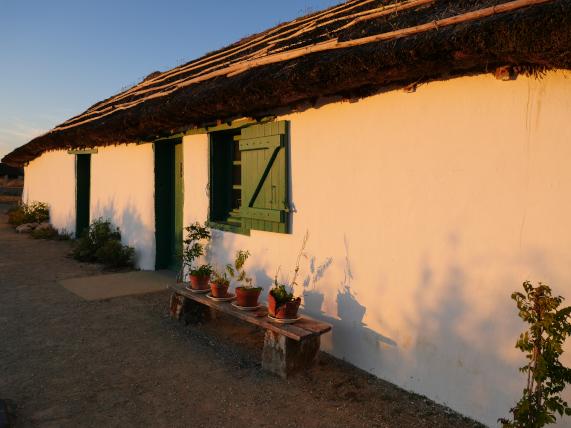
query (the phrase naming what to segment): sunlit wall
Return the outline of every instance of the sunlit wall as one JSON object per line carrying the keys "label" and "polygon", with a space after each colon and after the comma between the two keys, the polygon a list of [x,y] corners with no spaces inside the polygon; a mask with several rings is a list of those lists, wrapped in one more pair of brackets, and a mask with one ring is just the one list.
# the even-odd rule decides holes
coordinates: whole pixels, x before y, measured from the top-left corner
{"label": "sunlit wall", "polygon": [[22,198],[24,202],[29,203],[36,201],[48,203],[50,210],[50,220],[53,226],[62,232],[75,233],[75,214],[76,210],[75,203],[75,156],[70,155],[65,151],[52,151],[44,154],[40,157],[33,160],[25,167],[24,189]]}
{"label": "sunlit wall", "polygon": [[141,145],[131,144],[99,148],[97,154],[92,155],[91,162],[91,189],[90,214],[91,220],[99,218],[107,219],[120,228],[123,243],[134,247],[136,251],[136,263],[139,268],[145,270],[153,270],[155,266],[155,216],[154,193],[154,156],[152,143]]}
{"label": "sunlit wall", "polygon": [[[509,295],[525,280],[544,281],[571,300],[571,103],[571,76],[552,72],[541,80],[519,77],[516,81],[502,82],[490,76],[468,77],[420,86],[415,94],[395,91],[351,103],[337,103],[280,118],[291,120],[291,165],[292,201],[295,208],[292,235],[252,231],[251,237],[221,232],[215,234],[211,260],[220,267],[239,248],[250,250],[253,255],[248,268],[267,291],[277,268],[291,273],[305,231],[310,233],[306,259],[302,263],[302,281],[296,292],[304,295],[305,312],[333,324],[333,332],[324,338],[325,350],[389,381],[422,394],[492,426],[499,417],[506,416],[525,384],[517,369],[525,361],[513,345],[522,327]],[[185,221],[205,220],[208,209],[207,136],[185,137]]]}

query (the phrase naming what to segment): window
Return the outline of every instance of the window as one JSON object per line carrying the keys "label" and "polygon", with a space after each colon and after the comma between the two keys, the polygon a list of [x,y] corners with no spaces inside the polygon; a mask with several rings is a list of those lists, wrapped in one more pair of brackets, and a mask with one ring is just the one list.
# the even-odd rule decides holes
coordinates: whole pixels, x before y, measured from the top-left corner
{"label": "window", "polygon": [[283,121],[250,126],[245,128],[214,132],[210,133],[210,222],[212,227],[233,232],[248,234],[252,229],[275,232],[288,233],[289,211],[289,204],[287,140],[288,123]]}

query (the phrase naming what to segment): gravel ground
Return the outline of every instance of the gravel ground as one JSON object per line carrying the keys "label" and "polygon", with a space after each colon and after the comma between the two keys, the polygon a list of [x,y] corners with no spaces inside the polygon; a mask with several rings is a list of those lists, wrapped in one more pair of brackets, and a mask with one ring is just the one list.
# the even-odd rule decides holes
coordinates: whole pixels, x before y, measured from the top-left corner
{"label": "gravel ground", "polygon": [[[205,325],[188,327],[169,319],[167,312],[168,293],[164,292],[93,302],[83,301],[57,284],[56,280],[102,273],[98,266],[78,263],[67,257],[71,245],[67,242],[38,241],[15,233],[0,214],[0,398],[10,400],[17,427],[125,427],[136,426],[169,427],[173,426],[212,427],[471,427],[479,425],[420,396],[408,393],[324,354],[315,369],[286,381],[262,372],[259,363],[264,333],[249,325],[224,317]],[[0,205],[0,213],[7,207]]]}

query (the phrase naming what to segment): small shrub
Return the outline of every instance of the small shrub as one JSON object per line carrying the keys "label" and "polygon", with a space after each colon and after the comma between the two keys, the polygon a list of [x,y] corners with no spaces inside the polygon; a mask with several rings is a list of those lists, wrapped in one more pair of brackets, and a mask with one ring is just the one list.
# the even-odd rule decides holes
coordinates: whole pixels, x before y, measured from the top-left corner
{"label": "small shrub", "polygon": [[15,226],[27,223],[40,223],[49,221],[49,207],[46,203],[34,201],[28,204],[23,203],[11,209],[8,214],[9,216],[9,223]]}
{"label": "small shrub", "polygon": [[46,203],[40,202],[31,202],[30,204],[24,205],[24,209],[26,222],[33,222],[40,223],[44,222],[49,221],[50,216],[49,215],[49,207]]}
{"label": "small shrub", "polygon": [[16,227],[26,222],[24,221],[25,215],[21,205],[11,208],[8,212],[8,223]]}
{"label": "small shrub", "polygon": [[133,267],[134,249],[121,244],[121,235],[118,227],[114,227],[108,220],[96,219],[76,242],[72,254],[75,259],[84,262],[99,262],[110,268]]}
{"label": "small shrub", "polygon": [[110,268],[133,267],[134,252],[135,253],[133,248],[128,246],[122,245],[120,241],[112,239],[104,243],[102,247],[97,250],[95,256],[98,262],[99,262]]}
{"label": "small shrub", "polygon": [[96,253],[98,249],[103,247],[106,242],[110,240],[115,240],[119,241],[121,240],[119,229],[112,226],[110,222],[102,219],[97,219],[86,229],[76,242],[73,253],[74,258],[80,261],[87,262],[96,262],[97,260]]}
{"label": "small shrub", "polygon": [[51,226],[44,228],[37,228],[33,230],[30,234],[32,238],[37,239],[43,239],[50,240],[55,239],[58,235],[58,231],[54,228]]}
{"label": "small shrub", "polygon": [[44,228],[37,228],[32,231],[30,235],[35,239],[40,239],[62,241],[70,239],[70,234],[64,231],[60,232],[51,226]]}

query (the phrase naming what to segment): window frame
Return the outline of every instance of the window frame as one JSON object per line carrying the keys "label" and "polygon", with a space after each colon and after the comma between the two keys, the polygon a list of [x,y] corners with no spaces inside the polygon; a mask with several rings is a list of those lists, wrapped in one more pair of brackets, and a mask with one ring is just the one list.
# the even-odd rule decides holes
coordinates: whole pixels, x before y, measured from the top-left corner
{"label": "window frame", "polygon": [[[214,160],[214,152],[219,150],[215,146],[222,143],[214,141],[216,134],[224,133],[240,135],[241,129],[249,125],[244,125],[213,131],[208,133],[208,145],[209,193],[209,204],[207,225],[211,228],[228,232],[250,236],[250,230],[244,229],[241,220],[239,225],[233,225],[226,221],[217,220],[213,220],[213,210],[217,203],[214,201],[218,188],[217,190],[213,184],[217,182],[215,178],[216,171],[220,166],[216,167]],[[234,137],[232,144],[240,144]],[[228,152],[232,152],[234,148],[232,147]],[[226,189],[226,191],[232,191],[232,189]],[[230,172],[230,176],[232,176],[232,172]],[[232,162],[232,157],[230,156]]]}
{"label": "window frame", "polygon": [[[252,230],[291,234],[290,198],[291,174],[289,154],[290,134],[290,121],[255,122],[241,123],[234,126],[227,125],[217,128],[208,130],[208,169],[209,173],[208,192],[209,204],[207,225],[214,229],[249,236]],[[256,126],[260,127],[264,126],[281,131],[277,131],[281,137],[281,146],[284,152],[285,160],[281,167],[285,172],[284,182],[285,200],[285,211],[282,210],[282,221],[278,222],[275,230],[267,229],[268,223],[260,227],[253,225],[260,222],[249,216],[239,218],[239,224],[212,218],[216,215],[215,211],[220,205],[224,206],[224,202],[216,201],[216,198],[223,198],[216,176],[220,174],[220,164],[215,163],[219,155],[215,152],[220,149],[216,147],[222,142],[214,140],[217,134],[226,133],[233,134],[233,144],[240,144],[241,140],[252,138],[245,129]],[[244,176],[244,159],[242,155],[242,148],[240,156],[241,192],[245,191]],[[226,187],[226,197],[230,198],[230,202],[226,201],[227,206],[222,209],[226,210],[232,199],[232,188]],[[233,146],[227,155],[233,161],[235,147]],[[226,179],[232,184],[233,172],[231,169]],[[239,210],[243,210],[244,196],[242,192]],[[225,160],[226,166],[231,168],[234,166]],[[274,223],[270,228],[276,227]]]}

